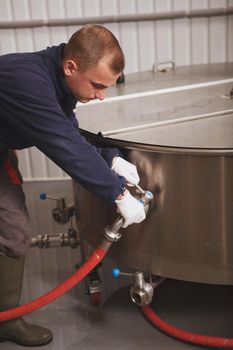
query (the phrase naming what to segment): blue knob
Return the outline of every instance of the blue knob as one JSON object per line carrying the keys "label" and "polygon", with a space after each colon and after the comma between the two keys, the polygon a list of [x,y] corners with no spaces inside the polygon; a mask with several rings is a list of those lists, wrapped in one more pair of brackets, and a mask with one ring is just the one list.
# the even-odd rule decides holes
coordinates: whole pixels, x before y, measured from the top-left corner
{"label": "blue knob", "polygon": [[112,275],[116,278],[118,278],[120,274],[120,269],[119,268],[116,268],[112,269]]}
{"label": "blue knob", "polygon": [[46,193],[43,192],[39,194],[41,195],[39,196],[41,200],[45,200],[47,197]]}

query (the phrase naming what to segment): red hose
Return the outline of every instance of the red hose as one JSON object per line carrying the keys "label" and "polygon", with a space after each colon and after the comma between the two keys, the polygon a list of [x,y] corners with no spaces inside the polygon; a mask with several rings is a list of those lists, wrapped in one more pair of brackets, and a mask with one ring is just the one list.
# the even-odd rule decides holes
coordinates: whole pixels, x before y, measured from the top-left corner
{"label": "red hose", "polygon": [[97,248],[86,262],[71,276],[65,281],[61,284],[44,295],[32,301],[15,308],[1,312],[0,313],[0,321],[5,321],[10,319],[17,318],[24,315],[32,312],[48,304],[64,294],[78,283],[103,259],[107,252],[107,250],[101,248]]}
{"label": "red hose", "polygon": [[145,306],[140,308],[141,309],[146,318],[152,323],[152,325],[159,329],[170,336],[179,340],[189,343],[213,348],[233,349],[233,338],[226,338],[207,336],[189,332],[173,326],[164,321],[152,310],[150,306]]}

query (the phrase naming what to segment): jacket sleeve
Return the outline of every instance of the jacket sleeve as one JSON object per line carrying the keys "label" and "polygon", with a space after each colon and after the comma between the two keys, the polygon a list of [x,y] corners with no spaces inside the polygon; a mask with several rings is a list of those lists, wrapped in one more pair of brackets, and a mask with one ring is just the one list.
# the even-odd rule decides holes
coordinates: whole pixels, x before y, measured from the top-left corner
{"label": "jacket sleeve", "polygon": [[[112,148],[106,147],[107,148],[96,147],[97,152],[102,156],[107,163],[110,168],[111,168],[113,159],[114,157],[122,155],[120,150],[116,148]],[[78,120],[75,115],[75,113],[73,113],[73,114],[69,116],[72,121],[73,124],[75,125],[76,129],[79,129],[79,125]]]}

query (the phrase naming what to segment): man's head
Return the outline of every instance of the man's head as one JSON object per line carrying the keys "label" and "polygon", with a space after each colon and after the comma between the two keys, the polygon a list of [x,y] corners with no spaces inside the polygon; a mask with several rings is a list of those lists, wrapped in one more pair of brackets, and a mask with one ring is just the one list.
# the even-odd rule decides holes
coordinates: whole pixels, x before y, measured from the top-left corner
{"label": "man's head", "polygon": [[66,81],[71,92],[80,102],[87,102],[93,99],[104,99],[106,89],[114,84],[123,71],[125,63],[123,53],[118,41],[110,31],[104,27],[99,25],[87,25],[82,28],[73,34],[64,49],[63,62],[63,68]]}

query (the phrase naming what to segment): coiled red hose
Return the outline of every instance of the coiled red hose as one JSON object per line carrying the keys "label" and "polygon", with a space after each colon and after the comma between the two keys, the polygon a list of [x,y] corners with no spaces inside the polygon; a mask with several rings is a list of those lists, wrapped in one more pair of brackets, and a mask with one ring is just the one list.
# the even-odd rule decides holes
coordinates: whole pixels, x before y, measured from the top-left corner
{"label": "coiled red hose", "polygon": [[10,319],[17,318],[24,315],[32,312],[48,304],[64,294],[73,287],[81,281],[84,277],[88,275],[91,270],[103,259],[107,252],[104,248],[98,247],[93,253],[90,257],[77,271],[65,281],[44,295],[32,301],[15,308],[0,312],[0,321],[5,321]]}
{"label": "coiled red hose", "polygon": [[198,334],[186,331],[179,328],[174,327],[163,320],[152,310],[150,306],[146,305],[148,306],[141,307],[141,310],[150,323],[154,326],[170,336],[179,340],[189,343],[202,346],[214,348],[227,349],[233,349],[233,338],[229,338],[215,337]]}

